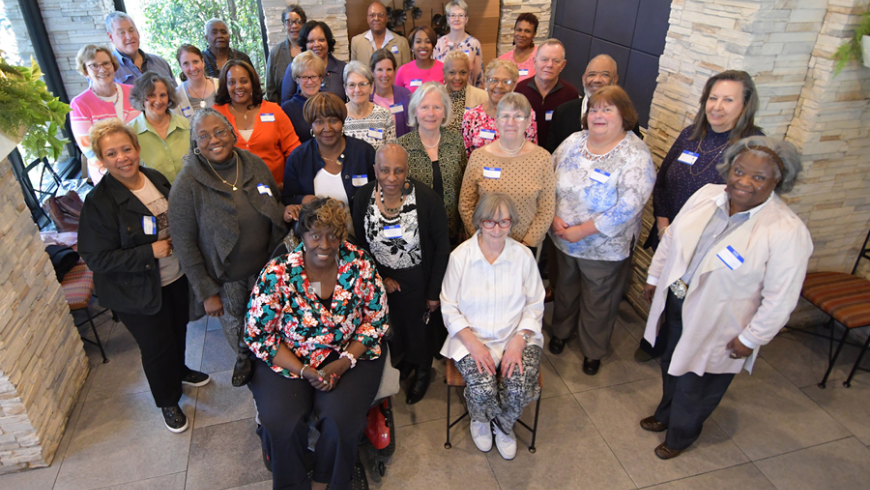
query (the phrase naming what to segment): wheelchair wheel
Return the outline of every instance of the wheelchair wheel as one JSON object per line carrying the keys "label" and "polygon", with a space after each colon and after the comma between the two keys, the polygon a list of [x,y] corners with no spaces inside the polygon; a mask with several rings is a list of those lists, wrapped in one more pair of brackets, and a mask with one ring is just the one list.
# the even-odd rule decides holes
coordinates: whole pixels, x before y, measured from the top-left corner
{"label": "wheelchair wheel", "polygon": [[389,445],[378,452],[387,460],[394,454],[396,446],[394,417],[392,407],[391,398],[386,398],[380,405],[380,409],[385,419],[385,423],[389,430],[390,440]]}

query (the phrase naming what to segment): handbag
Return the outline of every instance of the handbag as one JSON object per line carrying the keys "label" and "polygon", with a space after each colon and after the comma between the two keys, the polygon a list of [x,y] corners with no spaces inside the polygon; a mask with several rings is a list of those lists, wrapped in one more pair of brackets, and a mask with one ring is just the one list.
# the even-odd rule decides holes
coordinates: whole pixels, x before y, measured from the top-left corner
{"label": "handbag", "polygon": [[54,223],[58,232],[77,232],[79,221],[83,203],[79,195],[74,191],[69,191],[65,195],[58,197],[53,195],[47,199],[45,206],[45,210]]}

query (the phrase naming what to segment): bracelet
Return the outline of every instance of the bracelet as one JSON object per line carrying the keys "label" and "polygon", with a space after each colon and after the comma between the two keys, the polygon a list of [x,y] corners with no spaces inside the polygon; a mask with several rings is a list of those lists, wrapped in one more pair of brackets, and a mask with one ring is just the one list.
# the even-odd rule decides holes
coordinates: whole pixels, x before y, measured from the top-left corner
{"label": "bracelet", "polygon": [[304,369],[310,367],[309,365],[303,365],[301,369],[299,371],[298,376],[301,378],[303,378],[303,375]]}
{"label": "bracelet", "polygon": [[354,355],[348,351],[345,351],[341,353],[340,358],[345,358],[349,359],[350,363],[350,368],[352,369],[355,367],[356,363],[356,359]]}

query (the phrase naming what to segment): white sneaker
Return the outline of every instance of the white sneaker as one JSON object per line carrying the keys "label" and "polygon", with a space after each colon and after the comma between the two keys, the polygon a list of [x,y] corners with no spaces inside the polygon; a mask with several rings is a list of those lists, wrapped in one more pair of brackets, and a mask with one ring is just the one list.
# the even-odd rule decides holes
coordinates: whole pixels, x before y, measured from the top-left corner
{"label": "white sneaker", "polygon": [[470,427],[471,432],[474,443],[479,450],[483,452],[488,452],[492,449],[493,441],[491,426],[490,422],[477,422],[472,419]]}
{"label": "white sneaker", "polygon": [[516,454],[517,446],[515,433],[511,429],[510,433],[506,434],[501,431],[497,424],[494,423],[495,443],[499,453],[506,460],[511,460],[515,458]]}

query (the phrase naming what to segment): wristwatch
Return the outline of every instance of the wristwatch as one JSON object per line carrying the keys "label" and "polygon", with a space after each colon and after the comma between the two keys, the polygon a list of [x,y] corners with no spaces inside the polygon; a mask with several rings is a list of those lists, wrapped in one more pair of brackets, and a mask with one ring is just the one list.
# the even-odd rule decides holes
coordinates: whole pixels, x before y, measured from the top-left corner
{"label": "wristwatch", "polygon": [[526,344],[528,345],[531,339],[531,337],[530,335],[526,333],[521,333],[523,334],[520,334],[523,338]]}

